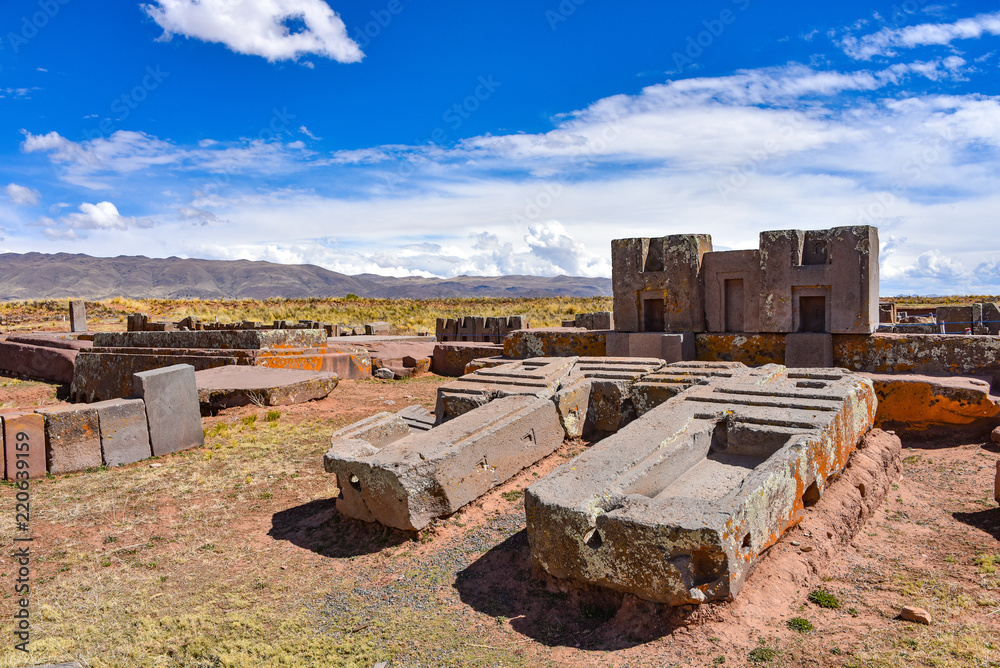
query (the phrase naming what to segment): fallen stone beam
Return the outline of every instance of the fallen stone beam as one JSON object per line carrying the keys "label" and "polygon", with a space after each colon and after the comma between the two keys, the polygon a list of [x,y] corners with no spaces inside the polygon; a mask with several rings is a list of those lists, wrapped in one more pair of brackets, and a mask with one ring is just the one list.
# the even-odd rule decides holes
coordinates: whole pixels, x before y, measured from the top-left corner
{"label": "fallen stone beam", "polygon": [[870,379],[838,369],[796,371],[770,365],[756,369],[733,368],[731,377],[719,376],[681,392],[528,488],[525,497],[528,537],[535,560],[551,574],[634,594],[641,598],[673,606],[734,597],[762,554],[819,499],[827,483],[840,473],[857,444],[873,425],[877,401]]}
{"label": "fallen stone beam", "polygon": [[552,399],[526,395],[502,397],[426,431],[413,430],[403,415],[380,414],[333,434],[330,451],[324,457],[325,471],[336,474],[341,493],[336,508],[345,516],[407,530],[420,530],[435,518],[449,515],[557,449],[563,441],[563,431]]}

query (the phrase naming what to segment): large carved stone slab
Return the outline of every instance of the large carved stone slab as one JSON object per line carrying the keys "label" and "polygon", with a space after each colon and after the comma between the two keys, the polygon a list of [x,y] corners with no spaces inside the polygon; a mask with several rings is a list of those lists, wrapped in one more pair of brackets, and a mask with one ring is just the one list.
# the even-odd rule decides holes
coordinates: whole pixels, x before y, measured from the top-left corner
{"label": "large carved stone slab", "polygon": [[734,597],[763,552],[803,516],[805,507],[817,502],[827,483],[841,471],[859,441],[873,424],[877,400],[870,380],[838,369],[797,371],[771,365],[757,369],[731,368],[686,389],[528,488],[526,495],[527,531],[534,558],[551,574],[631,593],[648,600],[677,605]]}
{"label": "large carved stone slab", "polygon": [[563,441],[563,431],[552,399],[526,395],[515,395],[500,398],[426,431],[410,427],[411,414],[379,414],[334,434],[330,449],[323,459],[326,471],[336,474],[341,492],[336,508],[346,516],[407,530],[420,530],[435,518],[448,515],[557,449]]}

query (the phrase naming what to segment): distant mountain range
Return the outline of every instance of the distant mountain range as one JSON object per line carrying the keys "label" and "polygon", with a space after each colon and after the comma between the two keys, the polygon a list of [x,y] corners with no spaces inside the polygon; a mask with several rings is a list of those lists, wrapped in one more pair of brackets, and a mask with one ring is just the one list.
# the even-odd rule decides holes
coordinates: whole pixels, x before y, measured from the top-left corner
{"label": "distant mountain range", "polygon": [[449,279],[413,277],[399,278],[367,274],[349,276],[311,265],[285,265],[256,261],[229,261],[171,258],[161,259],[133,256],[98,258],[82,254],[0,253],[0,301],[50,299],[74,297],[96,300],[117,297],[175,299],[236,299],[339,297],[354,294],[360,297],[424,299],[474,297],[583,297],[612,295],[611,280],[607,278],[515,276],[487,277],[461,276]]}

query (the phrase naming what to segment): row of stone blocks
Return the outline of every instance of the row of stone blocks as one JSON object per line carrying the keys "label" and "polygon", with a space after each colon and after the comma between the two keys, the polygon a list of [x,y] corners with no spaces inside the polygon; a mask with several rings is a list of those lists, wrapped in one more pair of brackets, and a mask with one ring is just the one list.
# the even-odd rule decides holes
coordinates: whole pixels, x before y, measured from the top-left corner
{"label": "row of stone blocks", "polygon": [[464,341],[502,343],[509,333],[516,330],[525,329],[530,326],[525,315],[517,315],[515,316],[493,317],[468,316],[456,318],[438,318],[436,322],[436,338],[438,342]]}
{"label": "row of stone blocks", "polygon": [[277,330],[310,329],[325,330],[327,337],[363,335],[389,335],[392,324],[383,321],[373,322],[360,326],[337,325],[311,320],[290,321],[286,320],[276,320],[270,326],[256,321],[245,321],[230,323],[204,323],[194,316],[189,316],[178,322],[150,322],[148,314],[134,313],[127,316],[127,332],[136,332],[157,331],[162,332],[185,331],[211,331],[260,330],[264,329]]}
{"label": "row of stone blocks", "polygon": [[572,327],[581,328],[589,330],[614,330],[614,322],[612,312],[608,311],[603,312],[585,313],[576,313],[573,320],[562,321],[562,327]]}
{"label": "row of stone blocks", "polygon": [[204,444],[204,440],[194,368],[188,365],[178,365],[135,374],[133,378],[135,398],[117,399],[84,405],[73,405],[37,409],[32,413],[13,413],[1,415],[4,475],[6,479],[41,477],[47,473],[58,474],[78,471],[93,467],[122,465]]}
{"label": "row of stone blocks", "polygon": [[839,369],[796,371],[774,364],[752,370],[738,363],[682,363],[665,366],[660,359],[543,358],[482,369],[440,389],[434,419],[425,411],[419,430],[413,427],[414,407],[397,414],[382,413],[335,433],[323,465],[337,476],[341,493],[336,506],[343,515],[408,530],[420,530],[435,518],[448,515],[557,449],[565,439],[592,432],[614,432],[526,490],[528,537],[536,560],[555,576],[576,579],[674,605],[733,597],[761,554],[819,498],[827,484],[836,477],[874,420],[876,399],[870,380]]}

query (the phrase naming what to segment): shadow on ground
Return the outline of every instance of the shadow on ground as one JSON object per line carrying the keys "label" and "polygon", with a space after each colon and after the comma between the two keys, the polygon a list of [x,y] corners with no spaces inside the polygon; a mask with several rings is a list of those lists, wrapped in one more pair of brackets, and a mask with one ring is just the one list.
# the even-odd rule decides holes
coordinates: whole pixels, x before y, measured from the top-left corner
{"label": "shadow on ground", "polygon": [[546,645],[576,647],[591,651],[611,651],[629,648],[669,635],[684,611],[672,609],[608,590],[557,580],[533,564],[525,530],[521,530],[480,557],[457,575],[454,585],[462,601],[481,613],[500,618],[507,618],[515,631]]}
{"label": "shadow on ground", "polygon": [[376,523],[367,523],[343,517],[335,508],[336,498],[317,500],[275,513],[272,517],[272,528],[267,534],[276,540],[287,541],[298,547],[309,550],[323,556],[334,558],[344,558],[375,553],[387,548],[412,540],[416,534],[385,527]]}
{"label": "shadow on ground", "polygon": [[974,512],[957,512],[953,513],[953,517],[957,520],[992,535],[995,539],[1000,540],[1000,508],[991,508],[986,510]]}

